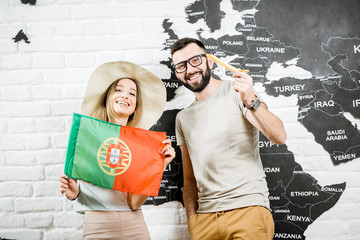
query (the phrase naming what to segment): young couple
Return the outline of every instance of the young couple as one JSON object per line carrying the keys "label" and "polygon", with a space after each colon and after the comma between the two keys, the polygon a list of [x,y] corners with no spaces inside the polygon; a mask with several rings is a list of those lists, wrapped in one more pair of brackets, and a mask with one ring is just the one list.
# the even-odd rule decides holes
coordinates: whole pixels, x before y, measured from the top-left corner
{"label": "young couple", "polygon": [[[259,130],[275,144],[284,144],[286,140],[286,132],[280,119],[270,112],[259,94],[254,91],[252,78],[245,72],[238,72],[233,75],[234,81],[222,81],[211,77],[211,70],[215,63],[206,57],[206,49],[200,41],[190,38],[183,38],[174,43],[171,49],[172,60],[176,76],[190,91],[194,92],[196,100],[187,108],[178,113],[176,120],[176,131],[177,143],[180,147],[182,156],[184,180],[183,197],[188,219],[188,228],[192,239],[200,240],[221,239],[269,240],[273,238],[274,224],[269,205],[268,190],[259,152]],[[97,187],[80,181],[80,191],[75,181],[62,175],[60,179],[62,192],[70,199],[78,198],[80,210],[85,212],[84,227],[84,239],[149,239],[149,235],[141,213],[137,208],[143,204],[148,196],[138,196]],[[131,116],[138,107],[130,108],[134,101],[153,101],[150,109],[143,107],[142,121],[148,112],[153,117],[152,124],[160,117],[161,113],[154,117],[155,103],[162,99],[159,90],[163,88],[162,81],[152,76],[153,83],[140,87],[132,82],[149,82],[151,73],[146,72],[134,78],[128,77],[115,83],[124,90],[129,88],[136,97],[129,96],[127,102],[121,103],[117,90],[108,89],[97,105],[92,108],[87,107],[89,87],[83,103],[83,109],[88,109],[85,113],[100,119],[121,124],[131,124],[133,118]],[[167,145],[161,153],[167,165],[174,157],[175,153],[168,140]],[[140,215],[133,223],[126,219],[129,215]],[[102,230],[102,226],[107,225],[112,214],[111,225],[108,229]],[[111,232],[115,233],[113,238],[104,237]],[[101,103],[107,111],[99,111]],[[96,83],[102,86],[99,82],[108,80],[100,80]],[[106,79],[105,74],[99,78]],[[119,62],[119,66],[125,63]]]}

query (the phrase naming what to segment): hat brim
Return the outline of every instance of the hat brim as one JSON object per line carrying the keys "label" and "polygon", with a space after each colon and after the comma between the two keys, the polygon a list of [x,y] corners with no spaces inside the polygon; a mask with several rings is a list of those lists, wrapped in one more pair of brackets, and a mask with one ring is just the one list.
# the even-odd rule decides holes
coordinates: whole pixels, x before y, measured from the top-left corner
{"label": "hat brim", "polygon": [[163,113],[166,102],[166,89],[162,81],[152,73],[141,67],[133,63],[125,61],[117,61],[106,63],[98,67],[93,73],[89,80],[84,99],[81,108],[82,114],[90,116],[89,115],[93,113],[95,109],[104,99],[104,94],[112,83],[122,78],[130,78],[136,80],[139,84],[142,99],[143,111],[142,116],[138,128],[148,129],[153,126]]}

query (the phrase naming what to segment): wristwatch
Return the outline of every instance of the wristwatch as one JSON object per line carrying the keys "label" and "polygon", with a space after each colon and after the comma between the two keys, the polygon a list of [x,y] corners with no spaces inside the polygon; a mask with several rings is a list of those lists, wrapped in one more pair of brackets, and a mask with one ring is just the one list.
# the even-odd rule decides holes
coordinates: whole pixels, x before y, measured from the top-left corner
{"label": "wristwatch", "polygon": [[256,96],[255,100],[254,100],[250,106],[246,106],[249,110],[254,111],[258,110],[260,107],[261,102],[260,101],[258,97]]}

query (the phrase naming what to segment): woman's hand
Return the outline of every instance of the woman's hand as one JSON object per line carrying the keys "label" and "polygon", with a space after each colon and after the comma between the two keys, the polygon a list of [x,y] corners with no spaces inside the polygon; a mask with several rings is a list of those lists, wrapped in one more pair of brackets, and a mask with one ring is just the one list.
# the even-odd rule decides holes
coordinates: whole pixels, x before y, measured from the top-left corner
{"label": "woman's hand", "polygon": [[67,175],[63,174],[61,174],[60,177],[59,182],[60,180],[60,190],[61,194],[65,194],[65,195],[68,199],[72,200],[76,199],[79,193],[79,188],[75,179],[69,179]]}
{"label": "woman's hand", "polygon": [[163,158],[165,159],[164,166],[164,170],[165,170],[169,163],[174,159],[175,155],[176,155],[175,150],[171,145],[171,143],[170,139],[167,139],[162,142],[163,143],[167,144],[166,145],[161,151],[160,153],[162,157]]}

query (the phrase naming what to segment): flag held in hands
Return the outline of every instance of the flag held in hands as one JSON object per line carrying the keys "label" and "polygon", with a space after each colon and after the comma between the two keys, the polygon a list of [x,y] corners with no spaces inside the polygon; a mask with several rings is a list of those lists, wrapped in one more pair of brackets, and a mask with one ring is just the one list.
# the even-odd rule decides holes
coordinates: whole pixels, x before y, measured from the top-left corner
{"label": "flag held in hands", "polygon": [[164,168],[164,160],[161,156],[160,151],[165,145],[162,141],[166,140],[166,133],[152,131],[131,127],[118,125],[96,119],[86,116],[74,113],[67,151],[64,172],[69,178],[78,179],[106,188],[137,194],[153,196],[158,196],[161,181]]}

